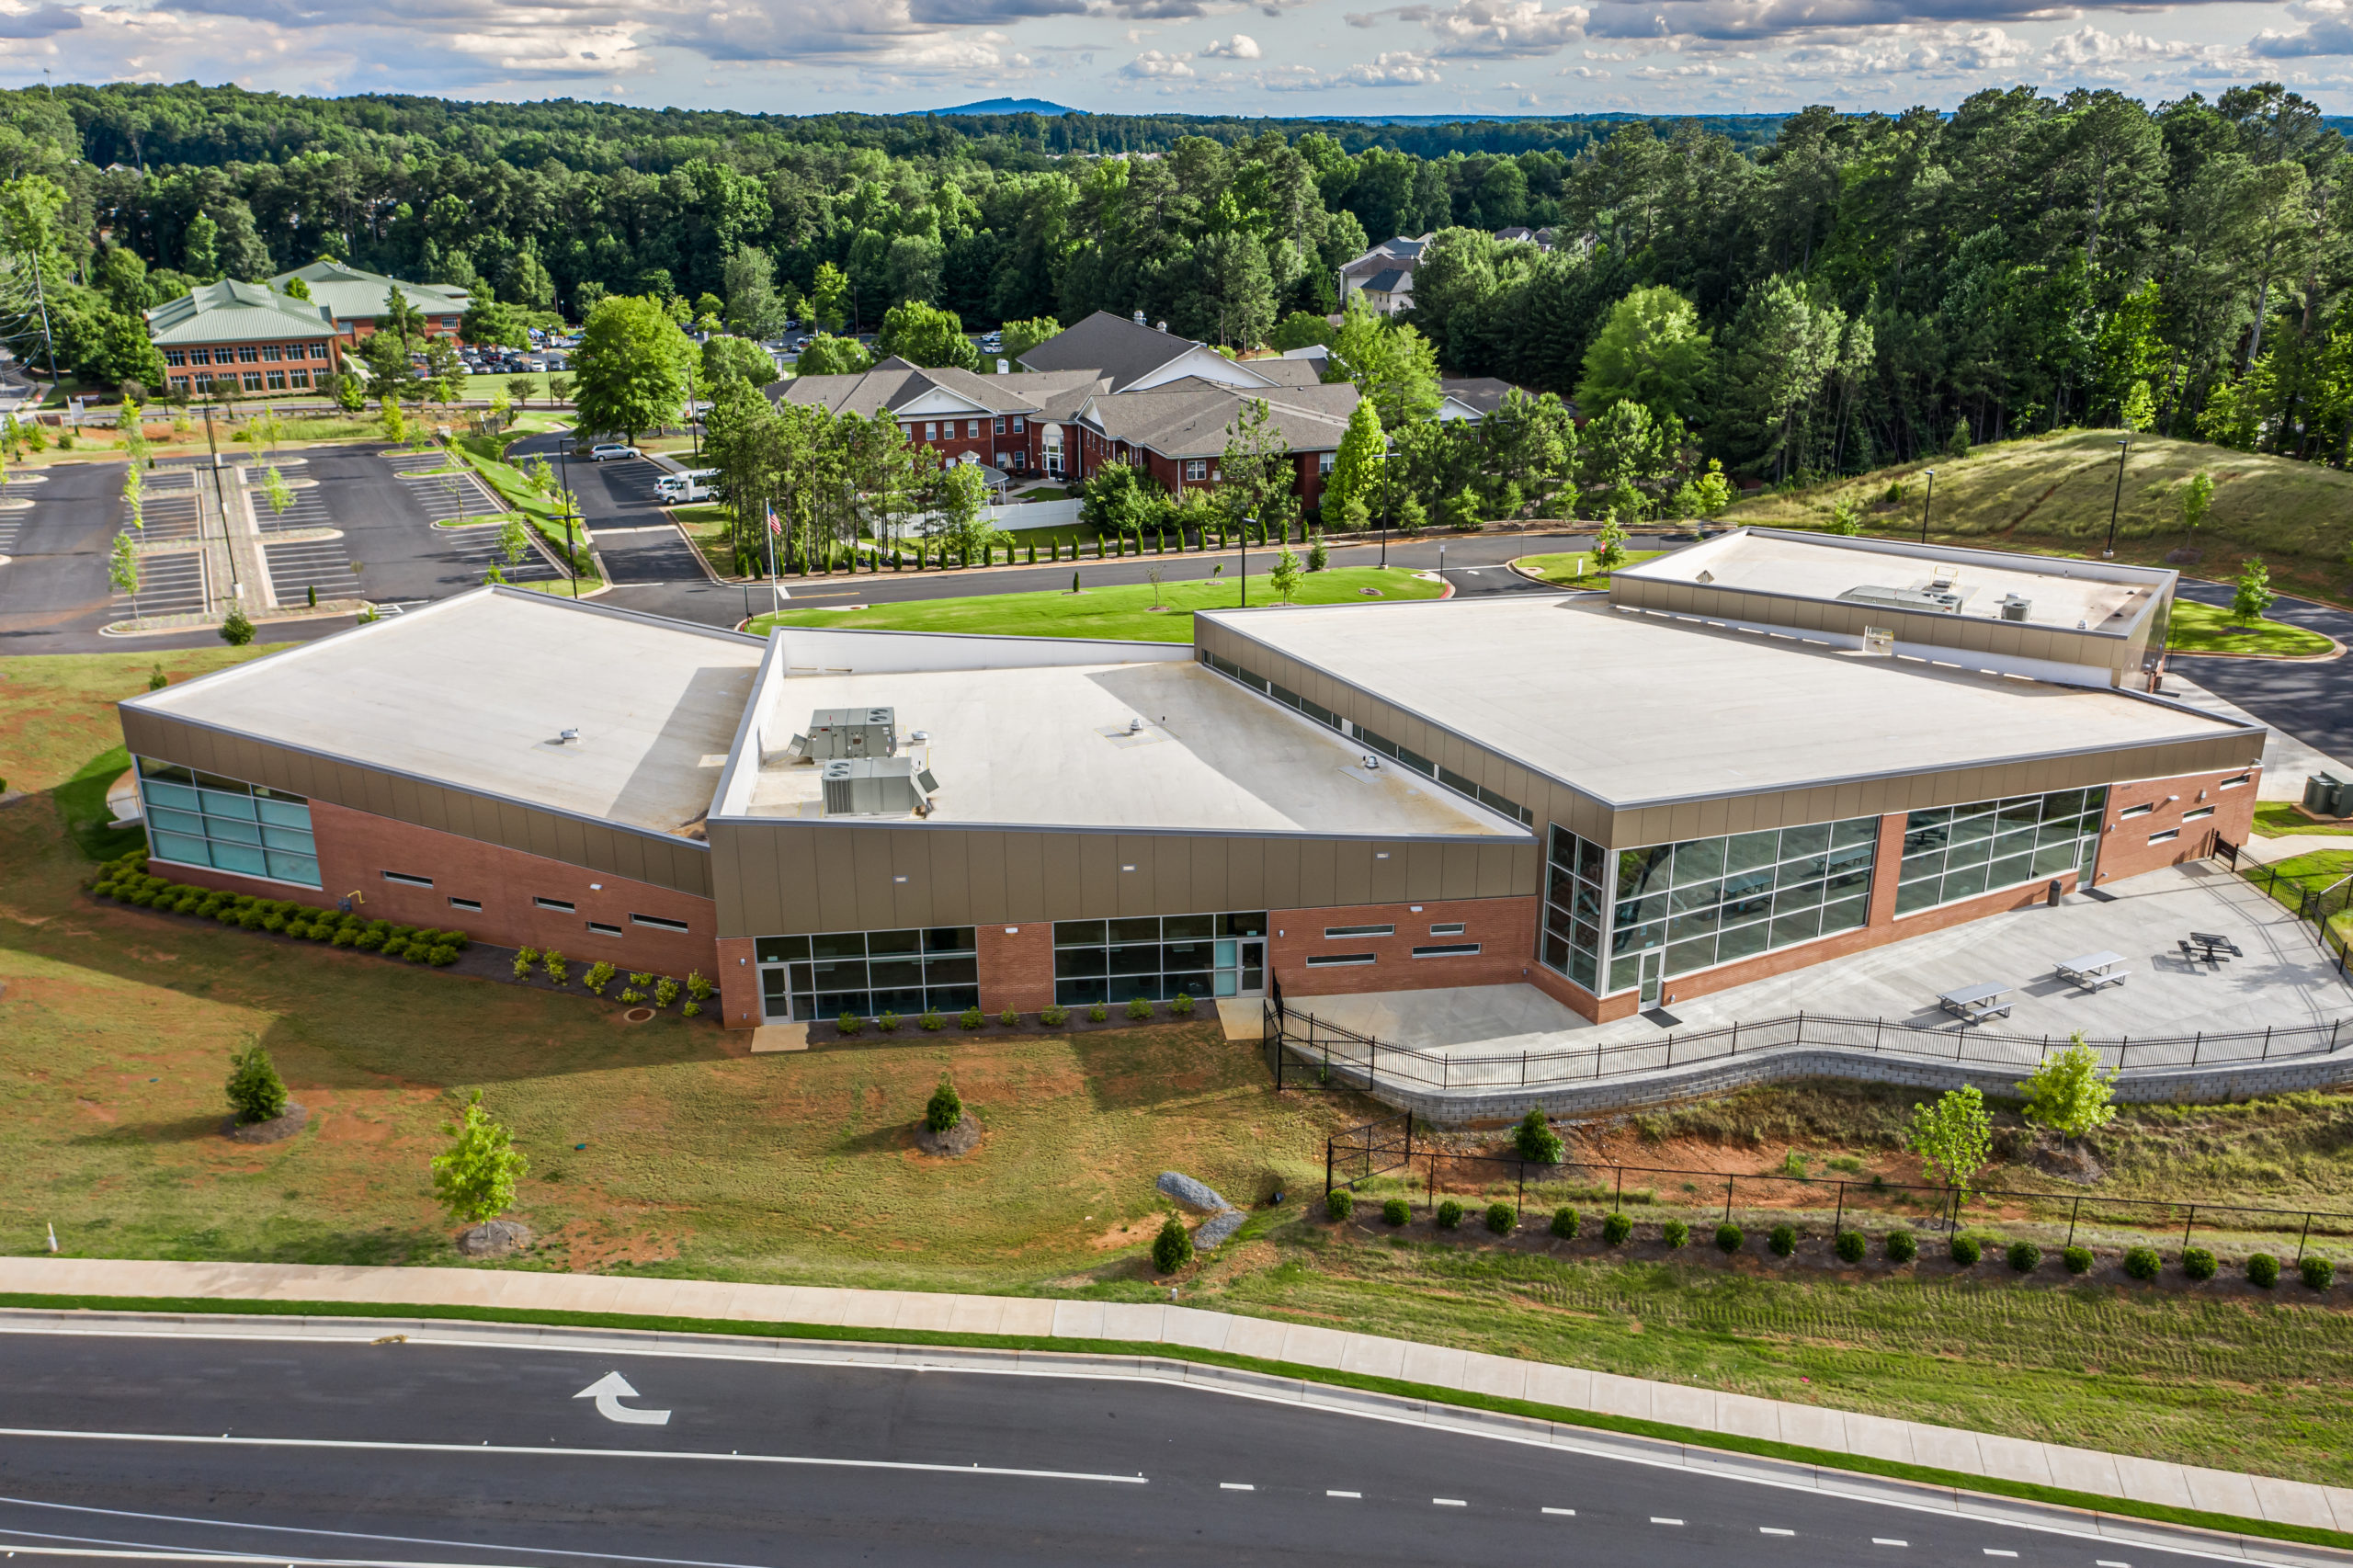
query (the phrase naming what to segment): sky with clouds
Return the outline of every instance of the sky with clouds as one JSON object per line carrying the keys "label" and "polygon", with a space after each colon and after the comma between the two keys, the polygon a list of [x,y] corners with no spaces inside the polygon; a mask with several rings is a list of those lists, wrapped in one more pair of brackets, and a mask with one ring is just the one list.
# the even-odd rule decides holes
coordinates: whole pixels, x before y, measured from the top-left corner
{"label": "sky with clouds", "polygon": [[2150,103],[2259,79],[2282,81],[2335,113],[2353,112],[2353,0],[2210,0],[2073,6],[2018,0],[717,0],[654,6],[594,0],[0,0],[0,83],[194,80],[311,95],[392,90],[474,98],[578,97],[792,114],[940,107],[1001,96],[1037,97],[1087,110],[1275,115],[1779,111],[1821,102],[1849,110],[1949,107],[1984,86],[2110,86]]}

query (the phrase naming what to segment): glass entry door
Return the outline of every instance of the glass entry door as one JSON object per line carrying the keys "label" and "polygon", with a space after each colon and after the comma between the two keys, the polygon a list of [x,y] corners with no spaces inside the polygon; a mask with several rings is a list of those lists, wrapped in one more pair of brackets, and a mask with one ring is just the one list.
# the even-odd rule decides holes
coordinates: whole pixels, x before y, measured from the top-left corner
{"label": "glass entry door", "polygon": [[1646,1010],[1659,1006],[1664,958],[1664,949],[1654,949],[1642,955],[1640,972],[1640,1006]]}
{"label": "glass entry door", "polygon": [[791,1013],[788,968],[780,964],[762,967],[759,971],[762,989],[763,1021],[768,1023],[781,1023],[791,1021]]}

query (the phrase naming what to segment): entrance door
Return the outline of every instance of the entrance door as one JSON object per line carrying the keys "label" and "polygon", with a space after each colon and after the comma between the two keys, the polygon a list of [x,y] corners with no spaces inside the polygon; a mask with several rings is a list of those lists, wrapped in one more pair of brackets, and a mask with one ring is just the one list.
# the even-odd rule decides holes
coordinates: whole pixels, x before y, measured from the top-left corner
{"label": "entrance door", "polygon": [[791,1013],[787,966],[780,964],[760,968],[763,1003],[763,1021],[769,1023],[790,1022]]}
{"label": "entrance door", "polygon": [[1245,938],[1222,937],[1214,941],[1214,992],[1217,996],[1249,996],[1262,994],[1265,989],[1264,938]]}
{"label": "entrance door", "polygon": [[1659,949],[1642,954],[1640,968],[1640,1005],[1645,1009],[1658,1006],[1660,999],[1664,953]]}

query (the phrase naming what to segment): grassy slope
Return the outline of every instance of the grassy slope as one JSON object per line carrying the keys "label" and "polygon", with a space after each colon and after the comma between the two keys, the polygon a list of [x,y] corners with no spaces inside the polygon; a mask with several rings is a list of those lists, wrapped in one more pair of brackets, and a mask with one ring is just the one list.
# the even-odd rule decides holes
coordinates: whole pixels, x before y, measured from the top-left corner
{"label": "grassy slope", "polygon": [[[1160,585],[1157,597],[1167,610],[1153,611],[1154,587],[1149,584],[1093,588],[1077,595],[1063,592],[999,595],[881,605],[864,611],[793,610],[756,619],[752,630],[762,633],[772,624],[1183,642],[1192,638],[1191,610],[1236,606],[1241,597],[1239,584],[1230,577]],[[1398,569],[1346,568],[1308,574],[1293,596],[1295,604],[1368,603],[1368,587],[1389,600],[1436,597],[1440,586]],[[1254,574],[1248,581],[1251,604],[1272,604],[1279,598],[1267,578]]]}
{"label": "grassy slope", "polygon": [[[1159,1169],[1188,1169],[1239,1199],[1314,1191],[1324,1131],[1370,1110],[1348,1096],[1272,1096],[1255,1053],[1202,1025],[1068,1040],[924,1041],[750,1059],[714,1030],[672,1018],[630,1028],[608,1006],[451,977],[84,901],[74,890],[90,865],[62,833],[54,790],[117,743],[111,700],[144,688],[150,653],[0,662],[0,760],[31,796],[0,814],[0,1247],[39,1252],[48,1220],[76,1255],[451,1263],[448,1224],[430,1208],[425,1163],[465,1088],[481,1085],[533,1160],[519,1211],[554,1241],[528,1265],[732,1278],[1165,1299],[1142,1263]],[[2345,1316],[2285,1286],[2274,1297],[2123,1287],[2020,1288],[1990,1265],[1966,1281],[1943,1269],[1874,1284],[1765,1261],[1608,1260],[1592,1240],[1500,1247],[1474,1230],[1440,1241],[1419,1225],[1395,1246],[1376,1222],[1339,1242],[1293,1205],[1257,1212],[1245,1236],[1186,1281],[1196,1304],[1418,1337],[1717,1387],[2345,1484],[2353,1479],[2353,1339]],[[2353,1180],[2353,1096],[2312,1096],[2226,1108],[2132,1107],[2098,1142],[2124,1193],[2177,1187],[2284,1204],[2337,1195]],[[1587,1131],[1585,1154],[1745,1171],[1782,1166],[1794,1148],[1815,1167],[1909,1179],[1915,1167],[1890,1142],[1909,1103],[1902,1091],[1784,1088]],[[285,1145],[235,1146],[212,1136],[227,1051],[261,1039],[318,1123]],[[990,1131],[979,1155],[945,1167],[914,1153],[906,1133],[942,1067],[951,1070]],[[176,676],[267,653],[222,649],[160,655]],[[2003,1157],[2019,1150],[2015,1116],[2003,1116]]]}
{"label": "grassy slope", "polygon": [[[1916,538],[1927,484],[1920,472],[1936,470],[1930,538],[1969,545],[2097,556],[2106,537],[2117,472],[2117,431],[2079,431],[1979,448],[1965,459],[1937,459],[1797,492],[1741,502],[1722,516],[1730,526],[1823,527],[1840,498],[1862,504],[1865,530]],[[2347,550],[2353,547],[2353,475],[2319,465],[2152,436],[2135,437],[2118,510],[2118,561],[2163,565],[2165,554],[2190,543],[2180,521],[2180,499],[2189,476],[2204,469],[2218,483],[2208,520],[2194,541],[2203,559],[2182,569],[2200,577],[2228,581],[2250,555],[2264,558],[2279,588],[2340,603],[2353,600]],[[1906,500],[1891,506],[1881,498],[1893,481],[1905,485]]]}

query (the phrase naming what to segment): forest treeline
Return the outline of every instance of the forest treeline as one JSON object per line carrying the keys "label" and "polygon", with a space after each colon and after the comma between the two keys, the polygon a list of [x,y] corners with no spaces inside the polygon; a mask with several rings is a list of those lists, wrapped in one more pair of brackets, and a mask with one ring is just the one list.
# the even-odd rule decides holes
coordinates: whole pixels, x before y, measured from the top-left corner
{"label": "forest treeline", "polygon": [[[1552,120],[1415,127],[1123,117],[768,117],[574,103],[464,104],[414,97],[294,98],[182,85],[0,93],[0,176],[44,175],[63,187],[65,264],[126,310],[211,276],[257,278],[322,256],[576,315],[599,295],[723,296],[750,252],[772,263],[779,312],[838,269],[851,322],[870,326],[907,299],[954,310],[967,326],[1139,310],[1187,335],[1243,348],[1265,340],[1287,315],[1333,310],[1336,268],[1375,239],[1438,232],[1416,273],[1413,319],[1450,374],[1490,374],[1582,401],[1581,414],[1631,396],[1739,472],[1776,478],[1858,468],[1977,440],[2078,423],[2125,423],[2341,461],[2353,424],[2353,319],[2340,323],[2348,257],[2345,141],[2298,95],[2267,84],[2150,108],[2112,92],[1984,91],[1948,112],[1845,115],[1818,108],[1775,121]],[[1491,237],[1519,224],[1554,232],[1551,251]]]}

